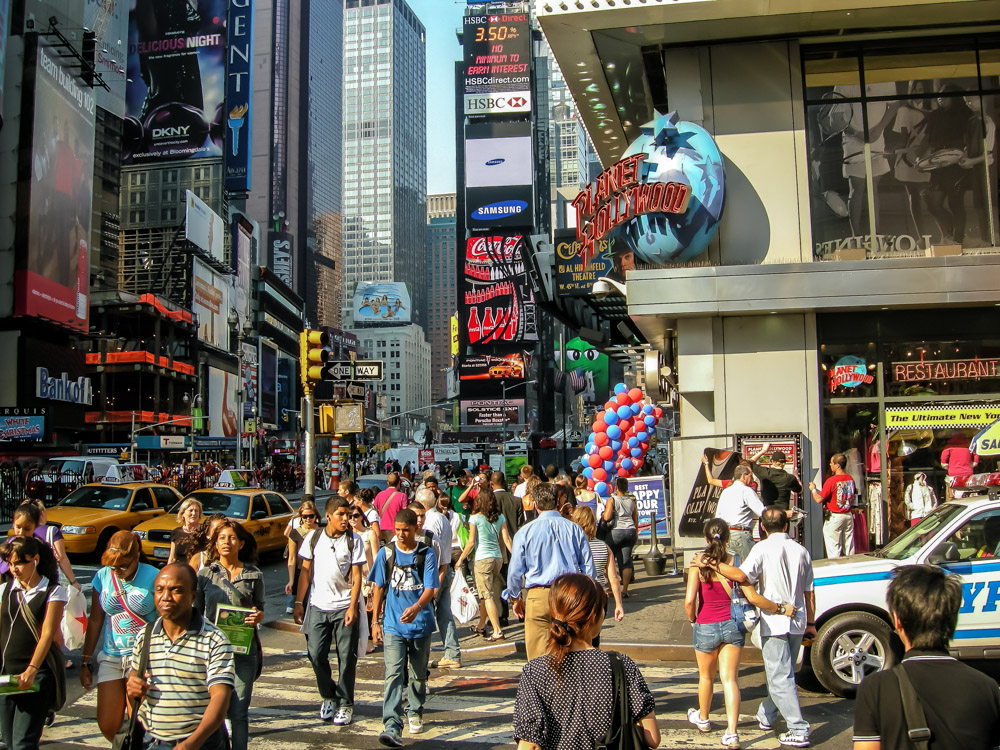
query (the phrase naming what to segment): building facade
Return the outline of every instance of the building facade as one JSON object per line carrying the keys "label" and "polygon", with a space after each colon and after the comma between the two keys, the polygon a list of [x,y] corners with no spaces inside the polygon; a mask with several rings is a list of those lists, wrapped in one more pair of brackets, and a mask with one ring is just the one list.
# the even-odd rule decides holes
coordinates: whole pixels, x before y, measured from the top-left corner
{"label": "building facade", "polygon": [[345,0],[344,13],[343,98],[343,272],[345,301],[352,295],[357,282],[406,282],[413,302],[413,321],[421,324],[426,313],[425,279],[426,173],[426,57],[424,27],[405,0]]}
{"label": "building facade", "polygon": [[456,234],[456,193],[431,195],[427,196],[427,225],[426,229],[427,267],[425,286],[427,293],[427,339],[431,349],[431,395],[435,402],[443,400],[446,396],[446,369],[451,366],[451,319],[454,314],[457,294],[455,262]]}

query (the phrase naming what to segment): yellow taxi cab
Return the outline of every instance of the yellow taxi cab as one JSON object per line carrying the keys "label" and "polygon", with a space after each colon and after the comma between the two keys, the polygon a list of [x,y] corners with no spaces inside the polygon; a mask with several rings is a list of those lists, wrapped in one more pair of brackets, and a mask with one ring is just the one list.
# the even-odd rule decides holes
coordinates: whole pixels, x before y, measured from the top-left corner
{"label": "yellow taxi cab", "polygon": [[[257,484],[253,473],[248,471],[223,470],[214,487],[197,490],[186,496],[201,501],[204,517],[219,513],[237,520],[256,538],[259,553],[282,550],[287,542],[283,532],[294,512],[286,498],[276,492],[260,488]],[[171,532],[180,525],[176,518],[180,503],[179,501],[169,512],[137,526],[135,530],[141,541],[142,551],[150,561],[162,563],[169,558]]]}
{"label": "yellow taxi cab", "polygon": [[86,484],[73,491],[56,505],[46,509],[46,522],[61,529],[67,554],[102,554],[112,534],[120,530],[127,530],[163,514],[180,500],[181,495],[172,487],[143,480],[148,476],[141,465],[122,464],[111,466],[101,482]]}

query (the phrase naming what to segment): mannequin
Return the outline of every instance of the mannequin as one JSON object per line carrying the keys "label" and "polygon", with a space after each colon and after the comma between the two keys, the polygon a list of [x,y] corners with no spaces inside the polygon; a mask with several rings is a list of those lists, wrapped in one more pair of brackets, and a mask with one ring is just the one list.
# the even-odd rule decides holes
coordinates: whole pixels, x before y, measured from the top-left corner
{"label": "mannequin", "polygon": [[921,472],[915,475],[911,484],[906,487],[904,500],[910,520],[911,527],[931,513],[938,503],[938,499],[934,490],[927,482],[927,477],[925,473]]}

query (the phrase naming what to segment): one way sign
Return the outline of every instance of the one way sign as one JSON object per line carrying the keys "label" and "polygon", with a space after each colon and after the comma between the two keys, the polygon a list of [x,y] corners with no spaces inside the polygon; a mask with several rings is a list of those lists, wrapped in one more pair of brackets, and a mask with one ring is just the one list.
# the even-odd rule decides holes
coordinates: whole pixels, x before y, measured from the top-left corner
{"label": "one way sign", "polygon": [[383,361],[355,361],[354,366],[355,374],[353,379],[358,380],[366,380],[383,381]]}
{"label": "one way sign", "polygon": [[384,361],[335,361],[327,362],[323,369],[323,380],[342,381],[383,381]]}

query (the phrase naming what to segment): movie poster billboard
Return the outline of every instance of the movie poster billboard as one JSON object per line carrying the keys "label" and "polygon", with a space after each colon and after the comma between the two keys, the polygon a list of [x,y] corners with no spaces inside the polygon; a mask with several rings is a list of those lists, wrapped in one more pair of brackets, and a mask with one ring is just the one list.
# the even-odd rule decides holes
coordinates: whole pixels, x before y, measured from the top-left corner
{"label": "movie poster billboard", "polygon": [[251,186],[250,158],[252,137],[253,77],[253,25],[254,5],[253,0],[230,0],[227,25],[228,49],[225,105],[226,109],[224,186],[228,193],[248,193]]}
{"label": "movie poster billboard", "polygon": [[459,369],[460,381],[519,381],[525,378],[527,371],[525,356],[524,352],[518,351],[506,354],[473,354],[462,358]]}
{"label": "movie poster billboard", "polygon": [[599,279],[609,276],[624,281],[624,273],[614,273],[615,265],[612,259],[611,247],[613,240],[606,238],[597,243],[596,254],[589,257],[582,253],[582,244],[577,238],[575,229],[564,229],[554,231],[554,245],[556,265],[555,272],[555,283],[556,293],[561,296],[580,296],[589,297],[593,292],[593,286]]}
{"label": "movie poster billboard", "polygon": [[467,239],[460,288],[462,306],[461,319],[465,324],[469,344],[475,346],[538,341],[537,314],[536,305],[523,255],[526,251],[524,235],[473,236]]}
{"label": "movie poster billboard", "polygon": [[224,220],[191,191],[187,190],[185,194],[185,238],[218,261],[222,263],[224,256]]}
{"label": "movie poster billboard", "polygon": [[[129,4],[121,1],[110,3],[105,0],[84,0],[84,27],[96,31],[99,27],[103,28],[103,32],[97,41],[96,60],[96,71],[108,88],[99,86],[95,87],[97,105],[121,118],[125,118],[126,76],[129,12]],[[0,6],[4,5],[4,0],[0,0]]]}
{"label": "movie poster billboard", "polygon": [[464,400],[460,401],[460,409],[462,424],[469,426],[488,426],[519,425],[524,423],[524,413],[525,399],[492,399]]}
{"label": "movie poster billboard", "polygon": [[410,323],[412,306],[410,296],[405,284],[400,282],[362,282],[357,283],[353,297],[353,315],[355,323],[391,323],[395,324]]}
{"label": "movie poster billboard", "polygon": [[21,117],[22,171],[28,178],[19,184],[16,237],[15,314],[43,318],[77,332],[89,332],[89,241],[91,231],[96,104],[93,89],[83,86],[74,69],[41,37],[36,37],[36,44],[27,43],[25,54],[26,84],[23,88],[22,111],[31,115]]}
{"label": "movie poster billboard", "polygon": [[709,483],[707,473],[713,478],[727,484],[732,481],[734,469],[738,465],[740,456],[736,451],[706,448],[702,454],[708,463],[703,465],[699,469],[678,524],[678,532],[681,536],[703,538],[705,523],[715,517],[716,510],[723,487]]}
{"label": "movie poster billboard", "polygon": [[228,279],[218,274],[201,261],[196,258],[193,261],[193,285],[192,312],[197,315],[199,340],[221,349],[228,349],[229,339],[228,317],[229,313],[229,286]]}
{"label": "movie poster billboard", "polygon": [[222,122],[225,90],[227,0],[149,0],[132,0],[129,22],[125,128],[123,142],[123,164],[139,164],[222,156],[224,135]]}
{"label": "movie poster billboard", "polygon": [[236,437],[240,429],[241,424],[238,418],[237,409],[237,394],[239,378],[235,373],[231,373],[209,366],[209,437]]}

